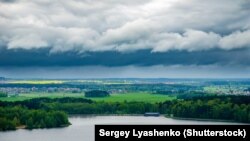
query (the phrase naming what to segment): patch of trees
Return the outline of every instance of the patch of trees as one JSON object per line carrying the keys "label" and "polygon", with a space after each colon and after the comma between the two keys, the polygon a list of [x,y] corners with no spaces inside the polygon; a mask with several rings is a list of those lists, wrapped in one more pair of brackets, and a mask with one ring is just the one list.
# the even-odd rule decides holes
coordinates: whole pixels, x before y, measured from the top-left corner
{"label": "patch of trees", "polygon": [[0,92],[0,97],[8,97],[8,94],[3,92]]}
{"label": "patch of trees", "polygon": [[213,94],[202,92],[191,91],[191,92],[180,93],[176,94],[178,100],[179,99],[194,99],[204,97],[212,97],[217,95],[215,94]]}
{"label": "patch of trees", "polygon": [[219,100],[227,102],[231,102],[235,104],[249,104],[250,102],[250,96],[238,95],[240,96],[232,95],[223,95],[207,94],[206,95],[200,94],[192,94],[194,95],[186,96],[178,97],[177,95],[177,99],[178,98],[186,100],[199,100],[206,101],[215,99],[219,99]]}
{"label": "patch of trees", "polygon": [[106,91],[98,90],[97,90],[93,90],[85,92],[85,97],[106,97],[111,95]]}
{"label": "patch of trees", "polygon": [[0,117],[0,131],[13,130],[17,129],[16,128],[16,126],[13,121],[10,120],[3,117]]}
{"label": "patch of trees", "polygon": [[177,91],[169,90],[160,90],[156,91],[152,94],[159,94],[166,95],[177,94]]}
{"label": "patch of trees", "polygon": [[116,103],[110,102],[98,102],[94,103],[51,103],[47,103],[43,105],[43,108],[46,110],[50,110],[54,109],[55,110],[59,110],[64,111],[69,114],[143,114],[146,112],[157,112],[159,109],[158,104],[149,103],[139,102],[114,102]]}
{"label": "patch of trees", "polygon": [[[163,113],[177,117],[194,118],[209,119],[213,119],[228,120],[240,122],[250,123],[250,104],[245,102],[243,99],[240,99],[244,101],[238,101],[240,98],[238,100],[229,98],[224,97],[224,99],[220,98],[207,98],[201,99],[195,98],[197,99],[184,100],[166,101],[165,103],[161,104],[160,105],[160,112]],[[237,101],[236,104],[235,102],[234,104],[235,100]]]}
{"label": "patch of trees", "polygon": [[10,130],[14,130],[15,128],[19,126],[23,126],[28,129],[41,128],[45,128],[60,127],[65,126],[70,124],[68,120],[68,118],[65,112],[59,111],[55,111],[35,110],[30,110],[24,107],[20,106],[15,106],[13,107],[0,107],[0,131]]}
{"label": "patch of trees", "polygon": [[6,107],[7,106],[12,106],[21,105],[28,108],[29,109],[40,109],[44,103],[52,103],[56,102],[61,103],[93,103],[93,101],[88,99],[80,98],[65,97],[63,98],[36,98],[23,101],[8,102],[6,101],[0,101],[0,106]]}

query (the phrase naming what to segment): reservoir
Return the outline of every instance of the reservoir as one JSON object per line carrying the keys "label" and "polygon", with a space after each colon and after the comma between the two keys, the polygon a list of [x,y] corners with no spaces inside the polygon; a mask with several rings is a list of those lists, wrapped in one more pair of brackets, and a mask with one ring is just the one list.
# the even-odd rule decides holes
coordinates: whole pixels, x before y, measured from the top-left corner
{"label": "reservoir", "polygon": [[213,125],[219,124],[223,125],[230,124],[240,124],[238,123],[221,122],[209,121],[200,121],[184,120],[180,120],[168,118],[162,117],[164,116],[155,117],[133,116],[74,116],[69,118],[69,119],[72,124],[71,126],[62,128],[42,129],[32,129],[34,130],[19,129],[15,131],[0,132],[0,141],[33,141],[31,140],[38,141],[94,141],[94,125],[97,124],[152,124],[210,124],[208,125],[215,124]]}

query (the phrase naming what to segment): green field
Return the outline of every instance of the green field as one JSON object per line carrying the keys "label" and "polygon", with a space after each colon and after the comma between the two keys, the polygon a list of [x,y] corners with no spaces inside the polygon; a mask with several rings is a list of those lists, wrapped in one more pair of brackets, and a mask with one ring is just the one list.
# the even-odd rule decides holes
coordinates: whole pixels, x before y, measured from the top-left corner
{"label": "green field", "polygon": [[[121,102],[126,101],[131,102],[129,101],[147,102],[153,103],[158,102],[163,102],[167,100],[172,100],[176,98],[176,97],[169,96],[163,95],[153,94],[142,92],[140,93],[134,93],[116,94],[110,94],[112,95],[108,97],[98,98],[88,98],[96,101],[115,102]],[[0,100],[3,101],[20,101],[33,98],[46,97],[53,98],[72,97],[81,98],[85,98],[84,95],[85,94],[75,93],[77,94],[69,93],[30,93],[28,94],[20,94],[19,96],[13,97],[1,97]]]}
{"label": "green field", "polygon": [[11,80],[7,82],[10,84],[61,84],[65,82],[61,80],[60,80]]}
{"label": "green field", "polygon": [[128,93],[126,94],[114,94],[109,97],[103,98],[91,98],[92,100],[99,101],[116,102],[121,102],[125,101],[125,100],[129,102],[132,101],[149,102],[155,103],[156,102],[163,102],[167,100],[172,100],[176,98],[177,97],[172,97],[164,95],[160,95],[147,93]]}

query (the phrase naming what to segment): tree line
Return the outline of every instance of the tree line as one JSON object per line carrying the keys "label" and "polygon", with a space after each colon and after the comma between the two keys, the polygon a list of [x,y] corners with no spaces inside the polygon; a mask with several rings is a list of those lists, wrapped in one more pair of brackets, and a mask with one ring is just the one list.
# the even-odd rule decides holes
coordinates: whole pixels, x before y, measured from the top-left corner
{"label": "tree line", "polygon": [[54,111],[36,110],[32,110],[25,108],[27,107],[19,106],[16,106],[12,107],[0,107],[0,131],[11,130],[17,129],[15,128],[17,127],[21,127],[29,129],[40,128],[46,128],[59,127],[66,126],[70,124],[66,113],[61,111]]}
{"label": "tree line", "polygon": [[158,103],[134,102],[95,102],[91,100],[82,98],[57,98],[53,99],[47,98],[39,98],[22,101],[14,102],[6,102],[0,101],[0,129],[3,130],[12,129],[12,128],[20,125],[24,125],[28,128],[43,128],[58,127],[65,124],[69,124],[66,113],[69,114],[143,114],[146,112],[158,112],[165,115],[170,115],[175,117],[192,118],[214,119],[227,120],[233,121],[240,122],[250,123],[250,97],[246,96],[198,96],[196,97],[186,97],[186,99],[180,99]]}
{"label": "tree line", "polygon": [[0,90],[0,97],[8,97],[7,93],[1,92]]}
{"label": "tree line", "polygon": [[233,103],[229,100],[214,99],[206,100],[197,99],[195,100],[187,100],[171,101],[167,101],[164,103],[160,105],[161,113],[164,113],[168,115],[172,115],[176,117],[192,118],[209,119],[214,119],[227,120],[241,122],[250,123],[250,104],[241,104]]}
{"label": "tree line", "polygon": [[85,92],[85,97],[106,97],[111,95],[106,91],[98,90],[97,90],[93,90]]}

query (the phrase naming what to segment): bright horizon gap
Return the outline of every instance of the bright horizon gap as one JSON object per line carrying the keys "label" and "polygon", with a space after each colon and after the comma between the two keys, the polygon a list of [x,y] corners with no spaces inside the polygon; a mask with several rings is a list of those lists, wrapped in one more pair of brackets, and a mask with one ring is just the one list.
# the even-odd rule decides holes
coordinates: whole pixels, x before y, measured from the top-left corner
{"label": "bright horizon gap", "polygon": [[157,79],[174,80],[250,80],[250,77],[246,78],[240,78],[234,77],[236,78],[230,77],[213,78],[200,78],[184,77],[178,77],[180,78],[176,77],[174,78],[158,77],[140,77],[136,78],[128,77],[111,77],[107,78],[103,77],[93,78],[41,78],[37,77],[31,78],[20,78],[8,77],[0,76],[1,77],[2,77],[8,80],[96,80],[94,79],[99,80],[113,80],[111,79],[115,80],[124,79],[124,80],[129,79],[139,79],[143,80],[148,79],[152,80]]}

